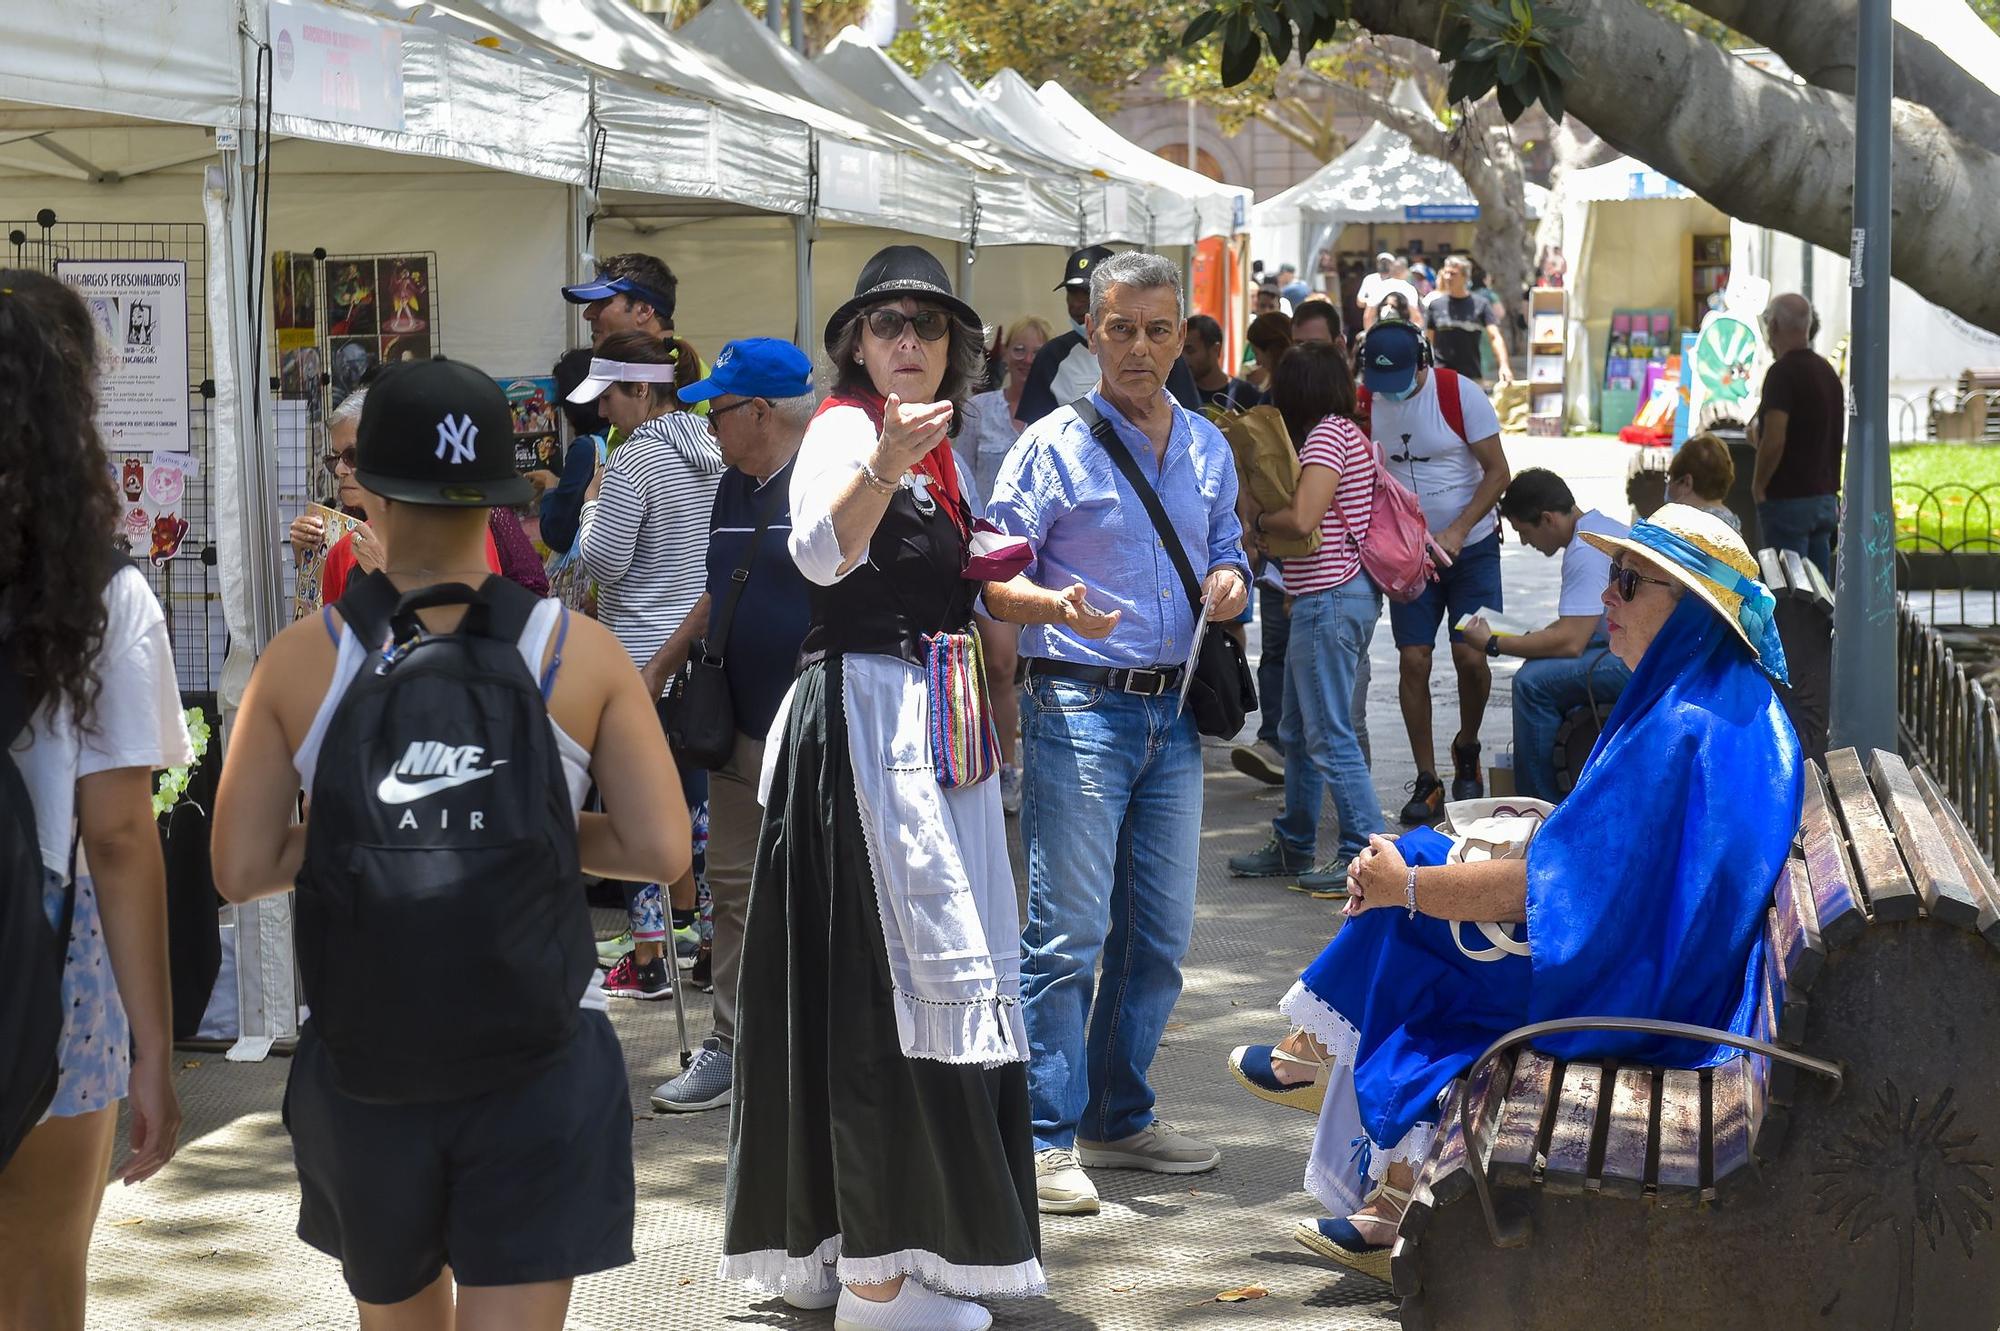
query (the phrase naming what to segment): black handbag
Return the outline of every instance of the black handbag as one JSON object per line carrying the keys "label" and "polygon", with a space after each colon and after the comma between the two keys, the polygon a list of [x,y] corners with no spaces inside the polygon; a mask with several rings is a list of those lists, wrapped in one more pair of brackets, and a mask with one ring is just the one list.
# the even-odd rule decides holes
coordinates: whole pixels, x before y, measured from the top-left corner
{"label": "black handbag", "polygon": [[[1242,646],[1231,635],[1212,626],[1203,638],[1186,699],[1199,733],[1216,738],[1233,739],[1242,728],[1246,715],[1258,707],[1254,678]],[[1203,614],[1203,596],[1184,547],[1165,512],[1158,495],[1109,423],[1086,397],[1071,405],[1138,495],[1178,573],[1197,621]]]}
{"label": "black handbag", "polygon": [[741,563],[731,572],[730,585],[719,607],[712,611],[707,631],[690,652],[689,658],[672,680],[658,706],[664,731],[675,756],[690,766],[713,771],[726,766],[734,755],[737,733],[733,701],[724,666],[729,630],[774,509],[784,501],[781,493],[774,502],[766,504]]}

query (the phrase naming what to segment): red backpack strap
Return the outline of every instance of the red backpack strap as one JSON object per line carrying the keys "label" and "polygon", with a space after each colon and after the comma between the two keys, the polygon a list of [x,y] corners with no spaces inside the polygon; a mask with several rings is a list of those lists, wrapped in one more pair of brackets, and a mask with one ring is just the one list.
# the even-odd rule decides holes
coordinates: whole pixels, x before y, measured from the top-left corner
{"label": "red backpack strap", "polygon": [[1366,385],[1356,384],[1357,400],[1356,421],[1364,434],[1372,436],[1372,392]]}
{"label": "red backpack strap", "polygon": [[1432,371],[1437,381],[1438,406],[1445,421],[1462,442],[1470,443],[1465,424],[1463,403],[1459,389],[1460,376],[1452,369],[1437,365]]}

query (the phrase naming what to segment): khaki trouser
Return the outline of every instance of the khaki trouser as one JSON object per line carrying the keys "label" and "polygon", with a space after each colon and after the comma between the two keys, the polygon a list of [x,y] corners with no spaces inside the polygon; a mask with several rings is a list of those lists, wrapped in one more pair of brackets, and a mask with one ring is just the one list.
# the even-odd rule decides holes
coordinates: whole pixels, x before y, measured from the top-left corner
{"label": "khaki trouser", "polygon": [[738,978],[750,886],[763,817],[757,791],[765,744],[762,738],[738,733],[734,755],[726,766],[711,773],[706,868],[712,903],[713,942],[712,959],[714,1034],[723,1052],[732,1054],[736,1023]]}

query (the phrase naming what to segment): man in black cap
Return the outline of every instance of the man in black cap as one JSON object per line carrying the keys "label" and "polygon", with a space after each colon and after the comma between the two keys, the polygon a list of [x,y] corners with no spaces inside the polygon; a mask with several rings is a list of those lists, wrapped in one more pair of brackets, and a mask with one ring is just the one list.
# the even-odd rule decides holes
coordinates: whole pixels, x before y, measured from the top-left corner
{"label": "man in black cap", "polygon": [[[1096,385],[1100,376],[1099,360],[1089,344],[1084,322],[1088,315],[1091,277],[1097,266],[1115,253],[1106,245],[1094,245],[1074,251],[1067,259],[1063,281],[1054,289],[1065,294],[1071,329],[1047,342],[1035,358],[1021,396],[1017,419],[1031,423],[1084,395]],[[1175,360],[1166,388],[1182,406],[1198,411],[1203,399],[1185,360]]]}

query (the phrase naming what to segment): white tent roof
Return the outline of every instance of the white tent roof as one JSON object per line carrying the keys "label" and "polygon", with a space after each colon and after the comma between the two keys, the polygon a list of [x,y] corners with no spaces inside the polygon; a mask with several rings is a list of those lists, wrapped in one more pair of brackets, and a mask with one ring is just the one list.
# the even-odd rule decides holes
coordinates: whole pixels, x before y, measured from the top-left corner
{"label": "white tent roof", "polygon": [[[233,0],[187,0],[171,6],[94,3],[86,14],[74,3],[38,3],[8,6],[0,49],[0,102],[185,124],[220,125],[236,123],[242,80],[237,59],[237,6]],[[11,109],[0,123],[0,136],[22,127],[22,117]]]}
{"label": "white tent roof", "polygon": [[1150,186],[1108,153],[1066,125],[1038,99],[1032,87],[1016,71],[1004,68],[980,89],[979,96],[989,112],[1043,154],[1075,162],[1109,182],[1097,200],[1086,199],[1085,231],[1092,243],[1120,240],[1139,245],[1188,243],[1194,230],[1194,209],[1184,198]]}
{"label": "white tent roof", "polygon": [[1408,137],[1379,122],[1337,158],[1305,180],[1257,206],[1259,221],[1286,219],[1288,215],[1344,223],[1379,223],[1418,220],[1468,220],[1476,215],[1477,202],[1458,171],[1445,162],[1418,152]]}
{"label": "white tent roof", "polygon": [[1693,198],[1693,193],[1675,181],[1635,158],[1627,156],[1597,166],[1568,173],[1561,182],[1562,193],[1568,200],[1580,202],[1609,202]]}
{"label": "white tent roof", "polygon": [[1112,156],[1131,171],[1169,191],[1176,191],[1194,203],[1198,216],[1198,236],[1229,236],[1246,225],[1253,192],[1246,188],[1231,186],[1165,159],[1130,142],[1086,108],[1059,84],[1048,80],[1037,91],[1038,99],[1068,126]]}

